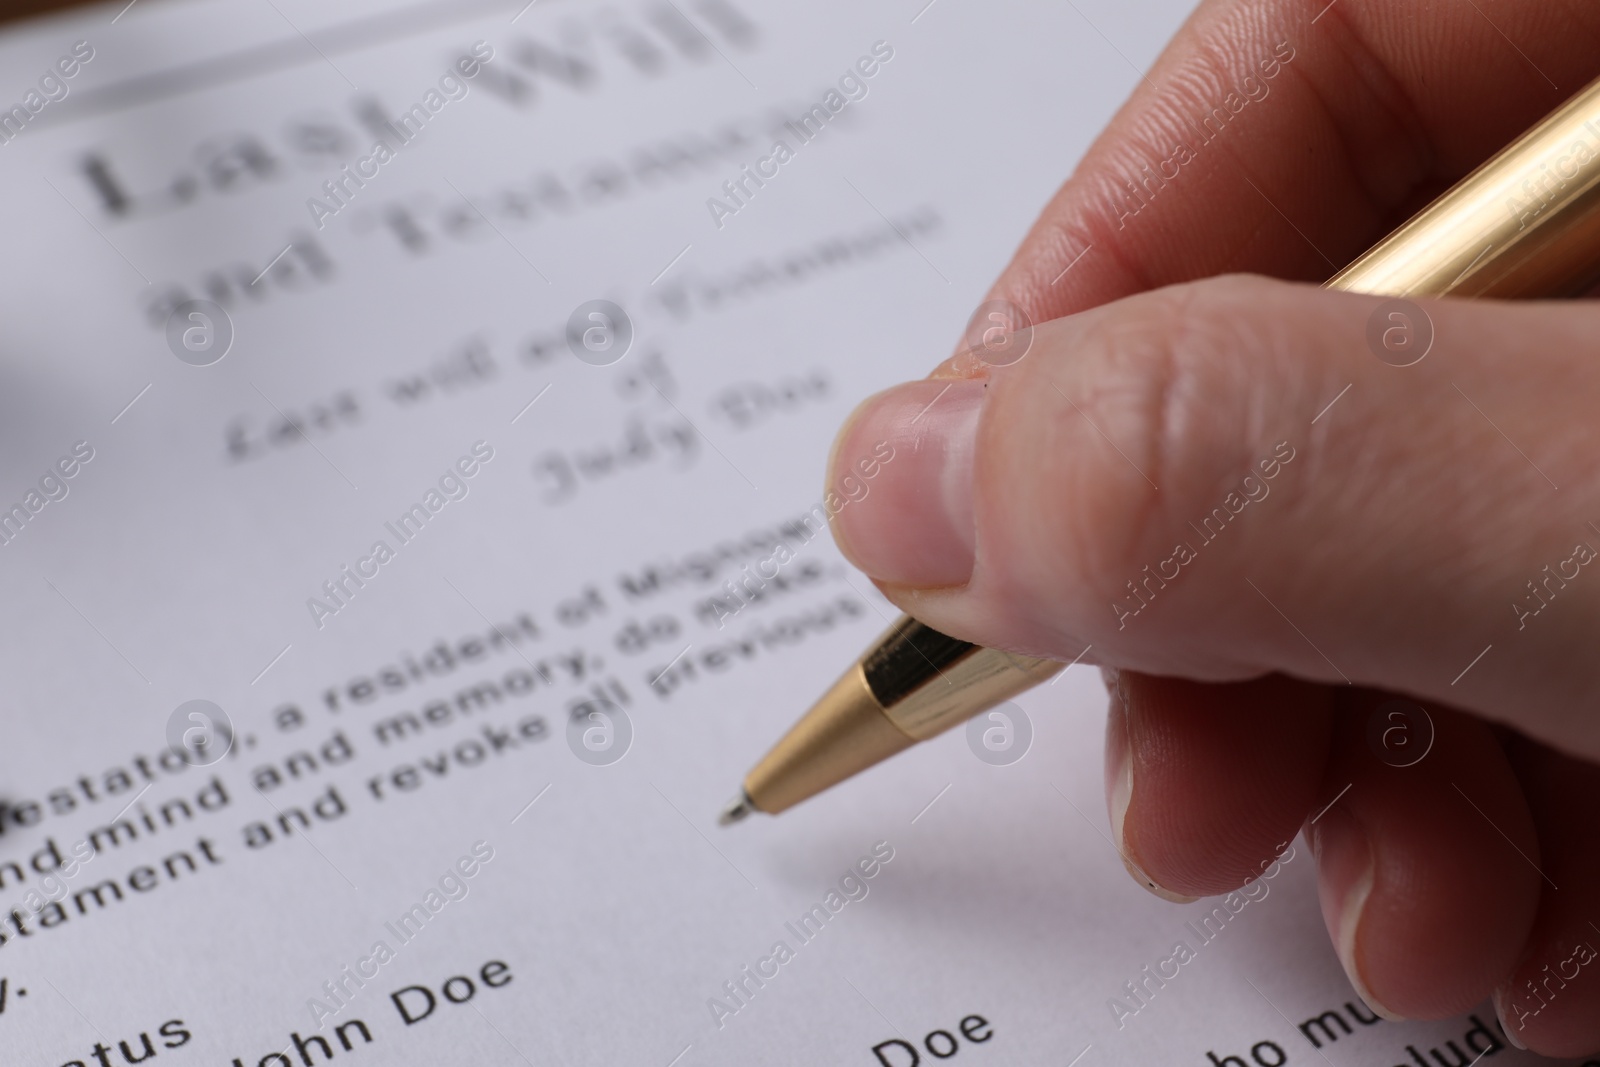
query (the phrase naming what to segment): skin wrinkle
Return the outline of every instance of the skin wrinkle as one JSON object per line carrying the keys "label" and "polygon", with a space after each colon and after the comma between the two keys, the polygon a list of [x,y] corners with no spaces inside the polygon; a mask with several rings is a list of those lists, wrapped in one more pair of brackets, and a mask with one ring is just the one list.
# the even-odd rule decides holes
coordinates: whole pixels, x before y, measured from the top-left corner
{"label": "skin wrinkle", "polygon": [[[1451,161],[1440,173],[1449,178],[1467,171],[1522,131],[1531,120],[1549,111],[1594,77],[1593,51],[1575,48],[1560,56],[1530,54],[1529,36],[1548,41],[1570,38],[1573,26],[1600,27],[1593,4],[1572,16],[1574,22],[1562,24],[1559,37],[1542,31],[1528,32],[1530,26],[1559,24],[1549,16],[1548,3],[1528,0],[1507,7],[1478,0],[1470,5],[1453,5],[1458,16],[1447,28],[1448,40],[1434,43],[1433,48],[1445,47],[1460,54],[1459,64],[1480,74],[1468,85],[1494,88],[1517,82],[1537,93],[1537,103],[1529,102],[1532,113],[1519,121],[1502,117],[1496,110],[1494,126],[1460,122],[1439,130],[1461,134],[1461,142],[1449,147],[1435,143],[1440,156]],[[1481,95],[1479,103],[1492,108],[1504,91]],[[1410,67],[1427,65],[1413,56],[1406,56]],[[1454,110],[1440,100],[1433,109]],[[1418,82],[1417,93],[1427,88],[1426,82]],[[1491,6],[1496,9],[1492,16],[1485,14]]]}
{"label": "skin wrinkle", "polygon": [[[1190,112],[1196,112],[1203,118],[1219,107],[1228,111],[1223,102],[1247,76],[1254,76],[1275,90],[1279,88],[1260,76],[1254,59],[1243,55],[1242,50],[1230,43],[1225,47],[1215,43],[1232,37],[1232,24],[1225,22],[1209,28],[1208,36],[1195,42],[1195,55],[1163,77],[1163,84],[1149,108],[1178,119],[1174,132],[1187,143],[1200,140],[1199,123]],[[1198,158],[1215,147],[1218,154],[1242,171],[1240,160],[1222,140],[1235,121],[1248,113],[1250,108],[1265,104],[1273,96],[1270,90],[1268,96],[1258,101],[1252,101],[1210,141],[1190,146]],[[1246,31],[1252,42],[1263,35]],[[1291,62],[1280,68],[1279,75],[1295,65]],[[1270,56],[1271,46],[1259,50]],[[1297,60],[1302,53],[1297,49]]]}
{"label": "skin wrinkle", "polygon": [[[1218,450],[1189,447],[1219,416],[1214,407],[1206,407],[1209,397],[1218,393],[1246,399],[1247,407],[1229,411],[1221,420],[1229,424],[1246,426],[1245,432],[1228,435],[1231,456],[1219,457],[1204,474],[1206,500],[1221,500],[1246,474],[1255,474],[1256,453],[1269,449],[1278,438],[1264,433],[1264,392],[1248,387],[1254,372],[1277,376],[1277,360],[1271,356],[1257,369],[1228,354],[1239,351],[1274,352],[1278,345],[1241,336],[1239,323],[1249,321],[1232,314],[1228,303],[1192,313],[1199,295],[1192,286],[1175,290],[1170,319],[1178,328],[1161,352],[1166,365],[1161,392],[1158,462],[1165,474],[1174,477],[1184,457],[1192,453],[1218,458]],[[1195,512],[1194,504],[1170,484],[1163,503],[1182,502],[1162,509],[1167,523],[1164,531],[1149,530],[1144,537],[1149,552],[1162,554],[1160,535],[1168,532],[1176,540],[1189,540],[1188,523],[1194,514],[1176,514],[1174,509]],[[1232,388],[1239,378],[1245,378],[1242,388]]]}
{"label": "skin wrinkle", "polygon": [[[1188,313],[1194,302],[1194,292],[1186,288],[1175,291],[1171,300],[1171,312],[1180,324],[1180,331],[1171,344],[1163,346],[1158,351],[1159,369],[1157,373],[1158,385],[1153,405],[1156,414],[1154,419],[1155,445],[1150,450],[1154,469],[1146,472],[1157,488],[1151,500],[1152,510],[1166,513],[1165,501],[1171,497],[1162,498],[1159,488],[1177,468],[1175,461],[1178,443],[1187,429],[1181,416],[1193,407],[1183,399],[1187,391],[1184,387],[1190,379],[1177,355],[1178,351],[1190,351],[1187,341],[1196,329],[1194,318]],[[1145,535],[1140,540],[1150,540],[1148,522],[1143,524]]]}
{"label": "skin wrinkle", "polygon": [[[1338,160],[1355,185],[1362,190],[1365,206],[1369,207],[1372,220],[1369,229],[1374,231],[1386,229],[1384,221],[1393,217],[1398,209],[1416,190],[1430,168],[1419,159],[1415,177],[1394,194],[1386,196],[1376,187],[1376,176],[1366,173],[1378,168],[1362,167],[1358,162],[1361,157],[1354,149],[1349,132],[1337,118],[1316,79],[1304,70],[1292,72],[1298,83],[1315,101],[1338,148]],[[1435,156],[1420,128],[1415,136],[1406,138],[1404,143],[1414,148],[1420,144],[1430,158]],[[1395,86],[1396,91],[1404,98],[1403,90]],[[1389,162],[1394,157],[1390,156],[1384,161]]]}
{"label": "skin wrinkle", "polygon": [[[1307,72],[1303,63],[1298,71],[1294,62],[1281,66],[1278,78],[1291,71],[1316,103],[1318,115],[1338,144],[1338,158],[1345,171],[1356,178],[1365,195],[1365,206],[1370,207],[1372,219],[1368,229],[1376,231],[1384,218],[1392,212],[1394,204],[1384,205],[1378,201],[1375,190],[1361,178],[1361,170],[1354,164],[1359,155],[1353,151],[1347,131],[1330,108],[1313,75]],[[1231,123],[1204,149],[1217,146],[1219,155],[1230,163],[1268,199],[1262,206],[1261,217],[1263,221],[1282,220],[1273,191],[1267,188],[1270,182],[1253,173],[1231,146],[1222,140]],[[1314,243],[1304,234],[1308,222],[1291,220],[1289,224],[1300,231],[1299,235],[1315,257],[1314,263],[1328,267],[1323,273],[1315,266],[1305,274],[1306,280],[1314,280],[1330,275],[1337,270],[1338,263],[1329,264],[1323,255],[1320,244]],[[1203,40],[1197,46],[1203,60],[1209,60],[1219,68],[1218,79],[1223,80],[1232,73],[1224,60],[1214,58],[1218,48]],[[1229,49],[1229,58],[1242,59],[1244,70],[1254,72],[1251,61],[1236,54],[1237,49]],[[1264,105],[1273,97],[1269,96],[1251,103]],[[1297,47],[1296,60],[1305,55],[1305,51]],[[1219,95],[1219,100],[1233,90],[1225,89]],[[1278,84],[1273,91],[1282,91],[1285,87]],[[1244,75],[1236,75],[1241,81]]]}
{"label": "skin wrinkle", "polygon": [[[1106,234],[1093,231],[1092,225],[1086,225],[1086,220],[1077,218],[1052,225],[1052,230],[1061,234],[1057,251],[1054,255],[1040,258],[1036,261],[1042,289],[1049,289],[1059,282],[1070,285],[1071,274],[1081,269],[1105,271],[1104,253],[1110,243]],[[1028,312],[1036,324],[1041,320],[1038,309],[1028,305]],[[1026,298],[1031,289],[1027,289],[1019,296]],[[1070,265],[1072,273],[1064,273]],[[1045,271],[1049,272],[1048,277],[1042,276]]]}
{"label": "skin wrinkle", "polygon": [[[1239,226],[1239,238],[1220,246],[1221,254],[1216,257],[1220,262],[1232,262],[1236,257],[1236,253],[1259,237],[1264,223],[1282,220],[1268,201],[1262,200],[1259,206],[1259,216],[1251,226]],[[1220,135],[1208,144],[1202,144],[1197,148],[1190,146],[1199,159],[1201,153],[1208,153],[1232,165],[1234,170],[1250,177],[1244,165],[1230,147],[1224,144]],[[1311,280],[1320,276],[1314,268],[1305,272],[1305,280]],[[1188,277],[1168,279],[1160,284],[1169,285],[1175,282],[1194,280]],[[1183,181],[1184,175],[1182,172],[1170,182],[1175,183]],[[1211,241],[1212,248],[1217,248],[1217,241]],[[1323,262],[1318,255],[1316,263]],[[1256,182],[1257,188],[1261,187],[1260,182]]]}
{"label": "skin wrinkle", "polygon": [[[1402,134],[1381,157],[1384,163],[1393,163],[1396,147],[1409,150],[1415,159],[1414,177],[1386,196],[1378,187],[1375,173],[1369,178],[1364,172],[1379,169],[1358,165],[1362,155],[1354,150],[1347,127],[1335,118],[1335,112],[1319,85],[1304,68],[1293,75],[1316,99],[1338,141],[1347,170],[1356,177],[1377,220],[1389,219],[1424,185],[1446,177],[1437,147],[1428,136],[1418,104],[1363,38],[1359,30],[1336,5],[1324,18],[1336,21],[1345,33],[1335,36],[1334,45],[1368,90],[1368,96],[1394,118],[1396,127]],[[1354,48],[1345,43],[1352,40]],[[1415,212],[1407,210],[1405,217]]]}
{"label": "skin wrinkle", "polygon": [[[1158,422],[1166,420],[1165,403],[1176,367],[1164,331],[1151,331],[1145,322],[1130,324],[1100,318],[1083,338],[1079,349],[1096,352],[1095,365],[1105,368],[1102,375],[1096,375],[1102,388],[1083,388],[1094,379],[1082,374],[1069,376],[1067,386],[1056,385],[1083,410],[1081,415],[1051,390],[1044,401],[1059,409],[1060,417],[1083,423],[1079,437],[1098,459],[1078,460],[1079,470],[1089,463],[1129,475],[1129,482],[1140,495],[1136,505],[1118,507],[1121,531],[1115,540],[1123,553],[1107,565],[1094,560],[1093,569],[1118,573],[1127,569],[1163,506],[1158,489],[1152,489],[1143,477],[1128,469],[1120,448],[1158,488],[1168,467]],[[1175,308],[1180,317],[1190,299],[1184,290],[1163,290],[1156,299]],[[1103,535],[1074,536],[1074,545],[1103,542]],[[1119,335],[1118,327],[1129,329],[1135,335],[1132,345]],[[1124,414],[1130,394],[1137,400],[1137,412]],[[1100,436],[1102,432],[1115,444],[1115,448]],[[1105,480],[1089,476],[1091,484]],[[1131,422],[1134,432],[1125,431]],[[1165,321],[1165,315],[1151,317]]]}
{"label": "skin wrinkle", "polygon": [[1096,176],[1097,192],[1088,221],[1091,229],[1098,232],[1094,244],[1097,255],[1103,253],[1110,256],[1125,278],[1131,279],[1135,291],[1146,291],[1157,287],[1158,283],[1148,272],[1147,267],[1133,256],[1114,235],[1117,231],[1115,225],[1117,215],[1115,209],[1107,210],[1099,202],[1113,199],[1118,193],[1114,175],[1107,171]]}
{"label": "skin wrinkle", "polygon": [[1561,24],[1565,26],[1577,25],[1588,30],[1589,42],[1591,51],[1600,51],[1600,22],[1593,28],[1585,27],[1584,16],[1593,14],[1593,5],[1585,0],[1570,0],[1562,5],[1562,15]]}
{"label": "skin wrinkle", "polygon": [[[1174,328],[1147,333],[1140,323],[1141,339],[1154,338],[1154,345],[1139,345],[1140,352],[1155,360],[1153,368],[1138,375],[1155,386],[1148,406],[1153,415],[1146,420],[1148,446],[1141,454],[1146,473],[1157,487],[1168,485],[1164,494],[1152,489],[1145,512],[1135,516],[1132,524],[1137,533],[1121,540],[1145,555],[1171,549],[1163,542],[1167,535],[1183,529],[1185,522],[1168,504],[1183,495],[1175,483],[1187,466],[1184,459],[1199,450],[1189,447],[1197,430],[1201,431],[1216,416],[1214,411],[1202,411],[1196,401],[1207,396],[1206,378],[1220,363],[1212,354],[1230,349],[1226,342],[1228,323],[1224,319],[1222,332],[1213,330],[1215,317],[1207,307],[1196,314],[1197,292],[1188,285],[1162,291],[1159,298],[1165,306],[1148,319]],[[1222,469],[1226,461],[1205,472],[1210,494],[1220,497],[1239,476]],[[1233,465],[1243,471],[1255,458],[1235,456]],[[1131,560],[1124,560],[1123,568],[1139,569]],[[1188,477],[1182,481],[1195,485],[1196,480]]]}
{"label": "skin wrinkle", "polygon": [[[1069,224],[1051,223],[1050,230],[1051,243],[1056,250],[1051,255],[1035,261],[1030,268],[1032,276],[1018,297],[1004,296],[1021,308],[1035,325],[1044,320],[1036,300],[1030,300],[1028,294],[1048,287],[1049,279],[1041,277],[1043,273],[1058,256],[1066,256],[1060,261],[1069,262],[1075,253],[1067,254],[1065,250],[1071,247],[1073,235]],[[946,364],[942,363],[931,373],[930,377],[978,377],[977,370],[973,369],[958,375],[946,371]],[[950,359],[959,356],[966,348],[968,343],[964,333],[953,349]],[[984,299],[1003,298],[992,293]]]}

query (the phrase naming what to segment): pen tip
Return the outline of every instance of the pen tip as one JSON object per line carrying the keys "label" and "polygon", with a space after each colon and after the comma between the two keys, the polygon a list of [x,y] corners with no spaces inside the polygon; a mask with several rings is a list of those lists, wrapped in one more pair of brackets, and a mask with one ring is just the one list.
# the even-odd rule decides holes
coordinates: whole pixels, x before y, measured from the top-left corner
{"label": "pen tip", "polygon": [[718,821],[720,825],[727,826],[742,820],[752,813],[755,809],[748,795],[742,789],[739,794],[722,809]]}

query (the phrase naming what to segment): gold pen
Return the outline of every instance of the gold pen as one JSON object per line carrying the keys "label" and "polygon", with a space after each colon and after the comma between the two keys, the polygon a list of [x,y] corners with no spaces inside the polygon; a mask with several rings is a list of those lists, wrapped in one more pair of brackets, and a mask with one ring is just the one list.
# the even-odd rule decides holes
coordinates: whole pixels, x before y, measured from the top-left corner
{"label": "gold pen", "polygon": [[[1600,80],[1596,80],[1327,282],[1327,288],[1395,297],[1451,295],[1508,298],[1578,296],[1600,279]],[[740,795],[722,811],[724,826],[757,811],[776,814],[916,743],[932,737],[1051,677],[1064,665],[969,644],[902,615],[745,777]]]}

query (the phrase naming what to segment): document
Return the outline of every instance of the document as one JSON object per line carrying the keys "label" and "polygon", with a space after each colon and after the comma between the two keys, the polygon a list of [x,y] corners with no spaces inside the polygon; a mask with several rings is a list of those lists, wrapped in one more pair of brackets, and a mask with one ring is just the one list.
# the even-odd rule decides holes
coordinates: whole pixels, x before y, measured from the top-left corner
{"label": "document", "polygon": [[1186,1],[764,3],[757,0],[346,0],[120,0],[0,33],[0,375],[0,726],[0,1063],[37,1067],[544,1064],[1207,1065],[1516,1063],[1488,1008],[1442,1023],[1378,1022],[1349,988],[1322,931],[1311,856],[1298,840],[1245,893],[1175,907],[1135,888],[1110,844],[1101,783],[1102,685],[1087,666],[781,816],[715,826],[744,772],[896,613],[832,546],[827,510],[871,506],[876,454],[849,486],[821,482],[831,435],[858,399],[941,360],[1043,203],[1184,17]]}

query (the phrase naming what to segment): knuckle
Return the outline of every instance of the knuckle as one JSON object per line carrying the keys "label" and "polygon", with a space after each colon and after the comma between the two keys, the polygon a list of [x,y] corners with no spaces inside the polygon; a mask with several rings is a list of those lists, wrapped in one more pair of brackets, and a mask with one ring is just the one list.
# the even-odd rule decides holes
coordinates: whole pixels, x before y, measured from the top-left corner
{"label": "knuckle", "polygon": [[1253,397],[1248,355],[1258,343],[1247,337],[1251,281],[1225,280],[1163,289],[1053,324],[1030,371],[1000,383],[1006,469],[989,476],[1010,489],[999,510],[1028,520],[980,525],[980,540],[1000,541],[1013,559],[1054,560],[1042,568],[1002,569],[1009,588],[995,591],[1036,605],[1081,634],[1118,630],[1117,602],[1141,603],[1130,596],[1152,565],[1171,556],[1196,500],[1206,500],[1214,487],[1238,476],[1235,460],[1247,447]]}

